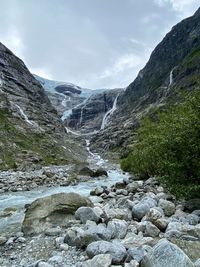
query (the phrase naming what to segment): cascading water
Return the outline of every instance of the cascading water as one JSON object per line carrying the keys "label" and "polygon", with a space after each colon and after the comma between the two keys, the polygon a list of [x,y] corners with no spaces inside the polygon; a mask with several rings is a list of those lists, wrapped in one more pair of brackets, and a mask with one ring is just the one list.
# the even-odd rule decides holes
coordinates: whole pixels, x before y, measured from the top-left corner
{"label": "cascading water", "polygon": [[173,83],[173,68],[170,72],[169,82],[169,86],[171,86]]}
{"label": "cascading water", "polygon": [[101,126],[101,130],[104,130],[108,122],[109,117],[110,118],[117,108],[117,102],[119,95],[120,94],[118,94],[115,99],[113,103],[113,105],[111,109],[105,113],[104,117],[103,118]]}
{"label": "cascading water", "polygon": [[27,123],[33,126],[35,124],[29,120],[27,115],[26,115],[22,109],[19,105],[15,104],[15,106],[19,109],[20,113],[24,119]]}

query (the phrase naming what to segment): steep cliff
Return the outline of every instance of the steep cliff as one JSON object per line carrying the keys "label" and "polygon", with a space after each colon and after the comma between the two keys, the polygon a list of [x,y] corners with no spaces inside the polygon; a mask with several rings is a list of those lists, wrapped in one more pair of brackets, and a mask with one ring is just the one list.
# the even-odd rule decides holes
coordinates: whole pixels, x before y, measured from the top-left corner
{"label": "steep cliff", "polygon": [[117,109],[109,128],[108,126],[104,132],[100,132],[93,140],[95,149],[100,148],[105,150],[109,148],[122,148],[123,151],[127,149],[134,139],[134,129],[138,127],[139,123],[141,117],[155,109],[163,107],[166,103],[176,103],[180,101],[183,93],[187,91],[192,92],[199,89],[200,74],[199,65],[199,59],[200,55],[199,51],[200,47],[200,8],[194,15],[182,21],[175,26],[171,30],[158,45],[152,53],[150,58],[146,65],[139,73],[136,79],[127,87],[126,91],[119,96]]}
{"label": "steep cliff", "polygon": [[[33,76],[26,67],[25,64],[1,43],[0,44],[0,169],[15,168],[22,168],[26,165],[30,165],[40,162],[44,164],[64,162],[71,162],[79,158],[78,153],[83,154],[78,146],[71,140],[67,136],[66,131],[56,111],[51,104],[44,90],[38,81]],[[72,147],[76,151],[73,157],[69,151]]]}

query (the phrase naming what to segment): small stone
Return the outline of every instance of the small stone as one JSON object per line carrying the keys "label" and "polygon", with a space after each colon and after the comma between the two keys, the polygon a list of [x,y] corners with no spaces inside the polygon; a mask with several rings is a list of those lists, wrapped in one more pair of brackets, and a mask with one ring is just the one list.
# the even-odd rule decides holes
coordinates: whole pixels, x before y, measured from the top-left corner
{"label": "small stone", "polygon": [[168,216],[172,216],[175,212],[176,209],[174,203],[171,202],[163,199],[160,199],[158,204],[160,208],[161,207],[163,210],[165,215]]}

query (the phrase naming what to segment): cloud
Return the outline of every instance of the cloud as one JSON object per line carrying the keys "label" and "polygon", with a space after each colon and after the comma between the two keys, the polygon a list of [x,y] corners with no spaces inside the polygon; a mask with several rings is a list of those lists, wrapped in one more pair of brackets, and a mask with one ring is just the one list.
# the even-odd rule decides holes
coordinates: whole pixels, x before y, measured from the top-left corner
{"label": "cloud", "polygon": [[181,18],[186,18],[184,17],[190,16],[194,13],[199,6],[199,1],[197,0],[154,0],[158,5],[162,7],[166,5],[170,4],[174,10],[174,11],[178,12],[178,16]]}
{"label": "cloud", "polygon": [[88,88],[93,88],[126,87],[136,77],[138,72],[145,64],[149,57],[150,53],[160,40],[164,37],[164,33],[168,30],[183,17],[187,15],[191,15],[195,10],[197,1],[189,0],[142,0],[138,1],[132,0],[83,0],[44,0],[40,1],[30,0],[1,0],[0,31],[0,40],[18,56],[22,58],[31,71],[45,77],[70,82]]}

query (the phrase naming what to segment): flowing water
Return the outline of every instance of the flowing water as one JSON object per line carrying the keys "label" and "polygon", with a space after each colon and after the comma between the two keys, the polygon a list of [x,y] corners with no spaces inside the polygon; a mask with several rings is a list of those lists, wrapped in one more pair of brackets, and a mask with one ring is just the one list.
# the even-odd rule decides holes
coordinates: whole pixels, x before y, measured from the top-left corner
{"label": "flowing water", "polygon": [[109,117],[110,118],[117,108],[117,102],[119,95],[120,94],[118,94],[115,99],[113,105],[113,107],[105,113],[104,117],[103,118],[101,126],[101,130],[104,130],[106,125],[107,125],[108,121]]}
{"label": "flowing water", "polygon": [[128,177],[128,174],[123,173],[120,168],[109,164],[108,162],[104,160],[96,153],[91,153],[89,146],[90,145],[89,140],[86,140],[86,148],[89,152],[88,161],[91,165],[94,165],[108,168],[109,165],[108,177],[99,179],[94,179],[90,181],[84,182],[80,182],[79,184],[75,185],[66,186],[66,187],[57,186],[49,188],[50,187],[42,187],[29,191],[13,192],[5,193],[0,195],[0,215],[7,209],[12,208],[12,210],[17,209],[11,215],[6,217],[0,218],[0,233],[13,232],[20,231],[21,225],[24,215],[24,205],[33,202],[35,199],[58,193],[64,192],[66,193],[71,192],[75,192],[81,195],[85,196],[89,196],[90,191],[96,187],[103,185],[108,187],[123,179]]}

